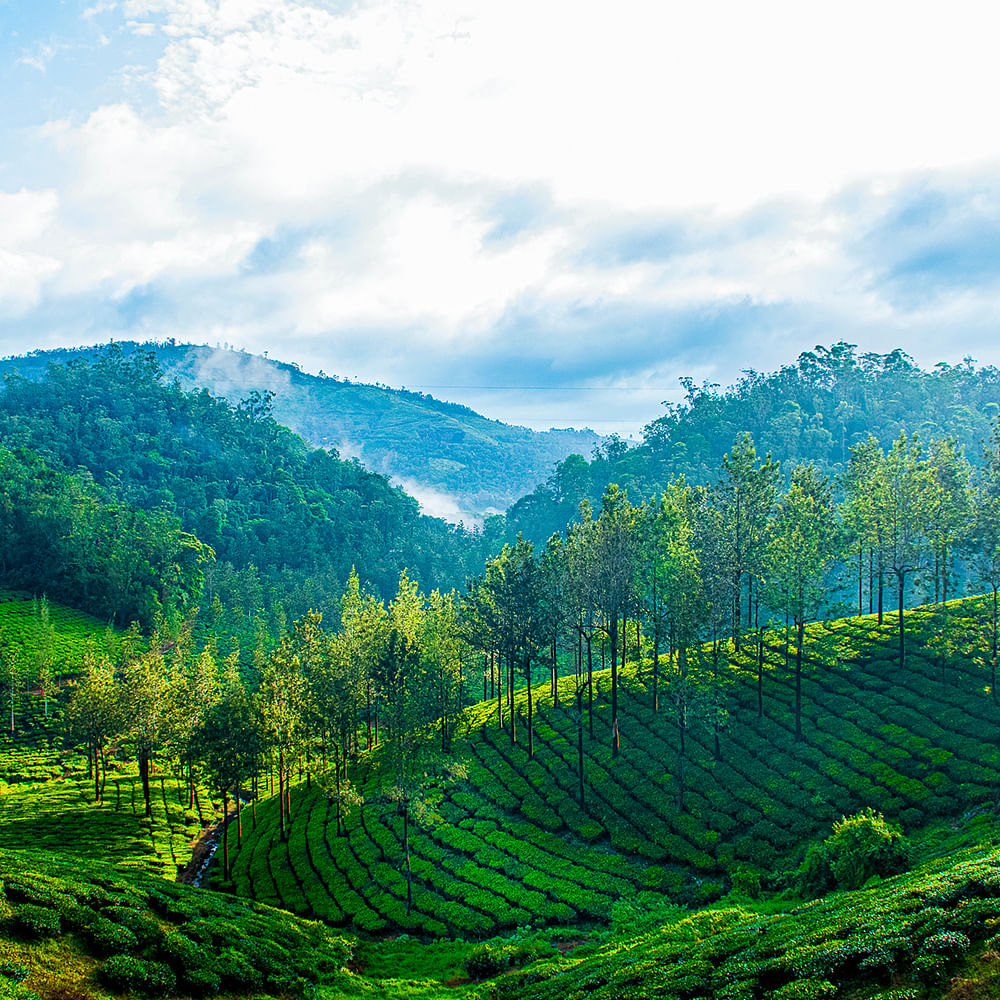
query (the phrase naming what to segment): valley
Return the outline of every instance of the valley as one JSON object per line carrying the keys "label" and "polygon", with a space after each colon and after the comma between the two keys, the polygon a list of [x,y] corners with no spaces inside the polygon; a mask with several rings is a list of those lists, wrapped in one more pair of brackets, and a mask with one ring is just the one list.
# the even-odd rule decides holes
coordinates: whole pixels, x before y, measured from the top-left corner
{"label": "valley", "polygon": [[[479,531],[431,519],[385,478],[308,443],[280,424],[266,392],[233,403],[174,383],[151,353],[113,351],[49,368],[43,381],[8,374],[0,398],[0,460],[5,476],[0,525],[0,998],[62,1000],[132,996],[376,998],[710,997],[731,1000],[893,997],[898,1000],[992,996],[998,981],[1000,716],[996,692],[1000,614],[1000,444],[991,371],[933,380],[882,359],[889,396],[869,385],[868,414],[893,406],[902,380],[933,399],[980,380],[966,434],[984,422],[978,452],[938,426],[845,438],[840,454],[823,435],[800,436],[789,457],[759,450],[740,425],[719,453],[682,465],[706,406],[738,412],[745,385],[670,414],[674,467],[665,457],[662,423],[639,448],[558,459],[551,479]],[[515,530],[527,514],[558,526],[541,542]],[[193,886],[192,855],[210,843],[215,855]]]}

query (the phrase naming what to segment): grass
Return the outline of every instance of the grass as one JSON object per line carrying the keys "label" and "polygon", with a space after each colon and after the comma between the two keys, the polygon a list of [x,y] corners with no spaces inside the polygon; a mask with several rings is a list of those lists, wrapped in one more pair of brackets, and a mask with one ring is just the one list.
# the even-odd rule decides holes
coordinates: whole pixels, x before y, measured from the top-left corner
{"label": "grass", "polygon": [[[585,805],[577,800],[575,712],[570,705],[573,678],[563,678],[558,708],[542,684],[535,691],[535,756],[527,758],[524,691],[518,693],[519,743],[495,725],[495,705],[485,703],[467,711],[465,732],[454,751],[468,766],[469,782],[444,788],[438,821],[411,836],[414,902],[406,916],[400,820],[379,793],[378,752],[361,760],[354,776],[365,795],[365,804],[346,821],[347,837],[333,836],[332,807],[319,790],[295,789],[289,841],[279,841],[274,802],[258,807],[258,828],[234,856],[234,882],[239,893],[362,931],[486,937],[521,926],[604,922],[614,901],[625,894],[667,895],[684,905],[702,905],[725,894],[737,868],[768,874],[796,866],[807,842],[825,834],[836,818],[872,806],[909,832],[994,805],[1000,785],[1000,714],[987,689],[988,673],[983,657],[985,608],[973,600],[906,613],[909,653],[904,670],[897,665],[895,619],[852,618],[810,626],[806,635],[802,742],[795,740],[793,676],[784,667],[783,633],[768,633],[763,718],[757,712],[755,650],[727,650],[719,680],[728,721],[716,760],[712,725],[692,712],[686,734],[684,809],[679,808],[679,731],[669,685],[662,692],[662,712],[652,708],[650,662],[624,670],[620,702],[623,755],[612,760],[609,750],[609,677],[599,673],[594,740],[584,739]],[[706,655],[697,667],[704,689],[709,666]]]}

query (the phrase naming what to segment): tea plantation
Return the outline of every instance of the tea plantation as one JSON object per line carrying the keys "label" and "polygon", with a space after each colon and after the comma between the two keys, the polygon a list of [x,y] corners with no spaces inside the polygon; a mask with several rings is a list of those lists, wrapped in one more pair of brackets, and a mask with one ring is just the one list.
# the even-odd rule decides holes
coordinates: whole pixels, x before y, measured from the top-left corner
{"label": "tea plantation", "polygon": [[584,724],[585,805],[578,803],[577,724],[572,677],[562,679],[558,708],[542,685],[535,690],[535,758],[525,750],[525,690],[518,693],[519,743],[497,727],[495,705],[485,703],[467,711],[465,731],[453,752],[467,764],[468,780],[447,787],[434,819],[410,837],[415,894],[407,917],[401,817],[381,792],[378,756],[363,760],[356,775],[365,803],[345,821],[346,837],[336,837],[332,804],[320,789],[295,789],[288,842],[278,838],[276,809],[268,802],[258,812],[258,834],[247,838],[233,865],[236,891],[278,906],[364,931],[402,930],[423,934],[490,935],[509,928],[602,920],[623,893],[664,893],[688,905],[703,905],[728,891],[735,870],[766,872],[795,868],[807,844],[840,817],[872,806],[908,832],[971,811],[993,808],[1000,782],[1000,712],[988,692],[981,610],[973,600],[907,614],[911,653],[902,672],[897,666],[895,622],[853,618],[809,627],[804,648],[803,740],[795,741],[792,677],[784,665],[783,633],[767,633],[762,717],[757,710],[756,646],[726,651],[728,668],[718,671],[728,715],[714,754],[714,723],[687,722],[683,809],[679,808],[678,708],[664,697],[660,712],[652,710],[649,662],[627,668],[620,710],[623,753],[613,761],[608,748],[608,677],[598,674],[594,740]]}
{"label": "tea plantation", "polygon": [[[464,767],[410,834],[413,902],[407,914],[402,817],[383,791],[387,777],[380,749],[361,756],[351,775],[364,801],[346,815],[338,837],[334,801],[313,781],[293,788],[288,840],[280,840],[275,797],[257,802],[255,829],[245,812],[241,848],[230,831],[233,878],[225,894],[172,883],[203,829],[219,819],[218,802],[201,786],[190,809],[185,786],[161,760],[153,776],[153,819],[146,821],[135,766],[118,759],[108,777],[103,803],[95,803],[84,760],[62,746],[59,697],[48,719],[37,696],[27,697],[14,734],[0,736],[0,999],[76,1000],[111,996],[385,998],[473,997],[477,1000],[674,997],[736,1000],[892,997],[896,1000],[995,996],[1000,982],[1000,838],[994,816],[1000,780],[1000,712],[992,697],[982,601],[975,599],[907,612],[907,666],[898,668],[896,621],[857,617],[808,627],[804,649],[802,741],[794,739],[794,645],[787,664],[784,631],[764,633],[763,714],[758,713],[758,656],[754,639],[692,665],[693,690],[683,706],[661,676],[659,710],[654,710],[651,662],[627,666],[620,695],[622,754],[611,758],[609,676],[595,673],[594,737],[583,717],[584,802],[579,803],[577,680],[563,677],[556,706],[546,684],[534,689],[534,757],[527,753],[526,690],[516,692],[517,743],[497,725],[495,701],[468,708],[450,752]],[[871,807],[909,836],[910,870],[812,900],[802,886],[803,859],[839,819]],[[683,767],[680,755],[682,708],[687,710]]]}

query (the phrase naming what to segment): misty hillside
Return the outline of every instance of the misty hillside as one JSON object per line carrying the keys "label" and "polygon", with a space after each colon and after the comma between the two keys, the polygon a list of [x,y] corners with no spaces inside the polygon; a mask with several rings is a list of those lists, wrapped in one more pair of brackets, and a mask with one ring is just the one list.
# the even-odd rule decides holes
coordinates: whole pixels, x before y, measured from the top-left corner
{"label": "misty hillside", "polygon": [[[555,464],[573,453],[588,456],[602,437],[591,430],[556,429],[540,432],[488,419],[465,406],[444,402],[425,394],[344,380],[335,375],[310,375],[296,365],[234,350],[168,343],[141,345],[155,353],[167,378],[177,377],[185,389],[205,388],[235,404],[254,390],[272,390],[274,418],[317,446],[337,449],[343,458],[357,457],[369,470],[388,475],[419,500],[427,513],[457,521],[504,509],[550,476]],[[48,362],[66,363],[75,357],[95,359],[100,348],[42,350],[0,362],[0,372],[15,369],[30,380],[43,376]],[[127,355],[140,346],[132,342],[120,344]]]}

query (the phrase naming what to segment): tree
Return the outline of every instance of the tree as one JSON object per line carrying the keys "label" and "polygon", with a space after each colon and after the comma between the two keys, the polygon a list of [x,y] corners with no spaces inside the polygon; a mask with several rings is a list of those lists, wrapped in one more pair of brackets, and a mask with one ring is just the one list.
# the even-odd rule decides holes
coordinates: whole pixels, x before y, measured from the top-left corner
{"label": "tree", "polygon": [[106,656],[97,657],[88,649],[84,657],[83,669],[66,712],[67,738],[72,746],[86,746],[88,761],[88,774],[94,781],[95,804],[101,800],[106,779],[106,749],[108,742],[121,733],[125,723],[121,692],[115,682],[114,667]]}
{"label": "tree", "polygon": [[832,495],[826,478],[820,476],[812,465],[795,467],[788,491],[779,499],[771,542],[767,554],[768,599],[774,607],[787,612],[791,616],[796,628],[795,709],[795,740],[802,740],[801,708],[802,704],[802,660],[805,621],[816,614],[826,599],[825,574],[835,555],[838,531]]}
{"label": "tree", "polygon": [[617,661],[619,624],[623,615],[633,600],[638,553],[637,523],[640,513],[628,500],[626,493],[615,484],[609,484],[602,498],[602,509],[592,531],[586,537],[589,543],[590,572],[593,576],[595,605],[601,615],[600,626],[610,641],[612,696],[611,726],[612,758],[617,757],[620,751],[620,738],[618,708],[618,666]]}
{"label": "tree", "polygon": [[759,574],[764,554],[767,524],[776,495],[780,469],[779,463],[771,460],[770,452],[759,462],[751,434],[743,433],[723,458],[722,476],[714,489],[715,504],[721,512],[732,582],[732,637],[739,651],[742,626],[742,597],[744,576],[747,584],[747,625],[752,623],[753,581]]}
{"label": "tree", "polygon": [[280,839],[287,840],[287,823],[290,818],[290,781],[293,764],[305,738],[304,714],[307,691],[307,680],[303,662],[321,656],[321,616],[312,611],[294,624],[292,634],[285,636],[264,664],[262,678],[255,700],[260,717],[265,746],[277,753],[279,784],[279,817]]}
{"label": "tree", "polygon": [[998,590],[1000,586],[1000,425],[996,425],[991,442],[985,449],[984,462],[973,498],[973,524],[970,535],[972,558],[972,569],[976,579],[990,587],[992,592],[992,600],[990,620],[990,637],[991,699],[997,704],[998,612]]}
{"label": "tree", "polygon": [[972,506],[969,485],[971,469],[955,438],[943,438],[931,442],[929,452],[929,476],[927,506],[928,518],[928,541],[933,551],[934,601],[947,602],[952,556],[971,526]]}
{"label": "tree", "polygon": [[242,786],[256,772],[261,752],[261,733],[243,686],[235,672],[230,672],[222,697],[208,708],[200,720],[192,740],[194,752],[204,763],[214,787],[221,792],[223,799],[223,880],[229,879],[229,795],[233,796],[238,802]]}
{"label": "tree", "polygon": [[920,445],[916,437],[908,440],[904,432],[894,443],[881,464],[876,487],[876,496],[884,514],[885,526],[885,544],[888,564],[897,581],[899,662],[902,668],[905,664],[904,593],[907,577],[925,565],[930,500],[933,482],[927,462],[923,459]]}
{"label": "tree", "polygon": [[140,774],[146,817],[152,818],[150,787],[153,756],[167,730],[168,715],[172,701],[168,671],[161,649],[159,636],[155,632],[150,641],[150,650],[126,661],[123,671],[123,690],[127,735],[132,743]]}

